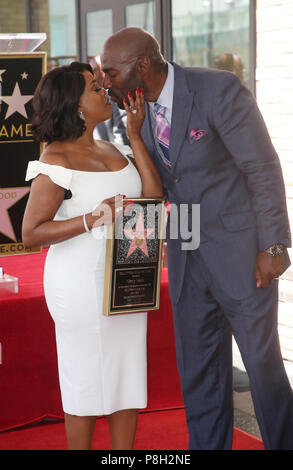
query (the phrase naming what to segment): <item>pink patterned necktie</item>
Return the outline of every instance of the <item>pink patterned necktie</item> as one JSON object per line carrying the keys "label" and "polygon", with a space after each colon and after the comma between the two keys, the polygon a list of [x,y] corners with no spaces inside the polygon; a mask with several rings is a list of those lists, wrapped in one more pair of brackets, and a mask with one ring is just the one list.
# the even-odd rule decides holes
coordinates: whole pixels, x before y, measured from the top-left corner
{"label": "pink patterned necktie", "polygon": [[158,142],[163,153],[163,160],[166,165],[171,169],[171,163],[169,154],[170,136],[170,127],[167,119],[165,115],[167,108],[155,102],[154,107],[156,115],[156,134]]}

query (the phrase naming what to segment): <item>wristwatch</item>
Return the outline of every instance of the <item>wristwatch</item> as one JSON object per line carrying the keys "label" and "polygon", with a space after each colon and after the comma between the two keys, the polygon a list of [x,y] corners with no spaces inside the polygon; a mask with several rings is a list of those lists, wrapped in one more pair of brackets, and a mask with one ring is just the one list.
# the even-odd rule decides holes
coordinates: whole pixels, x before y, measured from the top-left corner
{"label": "wristwatch", "polygon": [[264,251],[272,255],[272,256],[276,256],[284,253],[284,245],[280,244],[275,244],[266,249]]}

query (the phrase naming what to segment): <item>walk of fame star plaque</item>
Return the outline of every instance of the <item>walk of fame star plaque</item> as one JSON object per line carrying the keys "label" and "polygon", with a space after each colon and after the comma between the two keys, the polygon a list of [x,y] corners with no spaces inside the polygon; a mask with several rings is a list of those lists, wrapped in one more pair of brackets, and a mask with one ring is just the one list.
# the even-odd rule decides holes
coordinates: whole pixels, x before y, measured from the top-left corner
{"label": "walk of fame star plaque", "polygon": [[[38,160],[43,146],[38,142],[34,140],[31,130],[32,102],[36,87],[46,70],[46,52],[15,53],[7,52],[0,52],[0,162],[1,166],[0,173],[0,257],[27,253],[40,252],[40,247],[28,249],[23,246],[21,233],[23,216],[30,189],[30,184],[25,182],[25,176],[29,160]],[[25,34],[23,38],[16,37],[19,45],[24,44],[21,40],[26,42],[30,39]],[[2,47],[4,39],[0,36],[0,47]],[[8,52],[12,49],[7,47]]]}
{"label": "walk of fame star plaque", "polygon": [[126,208],[123,212],[108,229],[106,244],[106,255],[103,308],[103,314],[107,316],[128,313],[136,313],[159,309],[162,254],[162,247],[165,223],[165,210],[164,199],[138,198],[132,200],[133,204],[127,205],[128,200],[124,199]]}

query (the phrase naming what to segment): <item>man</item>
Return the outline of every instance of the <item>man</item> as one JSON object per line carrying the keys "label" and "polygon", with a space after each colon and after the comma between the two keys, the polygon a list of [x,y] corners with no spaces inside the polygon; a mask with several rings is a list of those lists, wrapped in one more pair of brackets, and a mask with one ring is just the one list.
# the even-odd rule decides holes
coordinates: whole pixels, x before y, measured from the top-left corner
{"label": "man", "polygon": [[223,70],[230,71],[230,72],[235,74],[243,83],[244,79],[244,74],[245,68],[243,63],[240,57],[234,54],[228,53],[222,55],[216,59],[215,64],[216,68]]}
{"label": "man", "polygon": [[118,106],[114,103],[112,103],[112,114],[111,118],[98,124],[94,130],[94,138],[97,140],[104,140],[112,142],[117,144],[124,145],[129,145],[129,140],[126,133],[126,126],[125,122],[126,118],[126,113],[119,110]]}
{"label": "man", "polygon": [[286,249],[290,244],[290,238],[283,179],[279,161],[253,97],[236,76],[228,72],[198,68],[183,68],[165,61],[156,40],[145,31],[135,28],[126,28],[110,37],[104,45],[101,62],[105,77],[104,84],[113,100],[121,106],[129,91],[134,97],[136,88],[143,88],[147,104],[142,136],[164,182],[167,198],[173,205],[188,204],[192,218],[192,204],[200,204],[200,220],[201,240],[199,249],[182,250],[182,239],[168,239],[169,286],[173,309],[177,359],[188,424],[190,449],[231,449],[233,428],[232,361],[232,331],[239,346],[249,377],[256,414],[266,449],[293,449],[293,394],[283,366],[277,331],[278,277],[290,264]]}
{"label": "man", "polygon": [[[124,145],[129,145],[129,140],[126,133],[126,114],[125,110],[120,110],[116,103],[112,103],[112,115],[109,119],[98,124],[94,130],[94,138],[97,140],[104,140],[113,142],[117,144]],[[100,60],[99,56],[97,56],[91,60],[90,63],[94,72],[98,87],[103,87],[104,74],[101,68]]]}

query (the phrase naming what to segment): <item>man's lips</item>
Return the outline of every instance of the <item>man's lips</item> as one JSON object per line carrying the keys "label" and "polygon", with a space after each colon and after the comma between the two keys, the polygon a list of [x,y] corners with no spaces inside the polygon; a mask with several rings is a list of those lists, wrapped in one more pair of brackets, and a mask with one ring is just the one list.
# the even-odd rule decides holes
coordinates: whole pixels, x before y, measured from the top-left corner
{"label": "man's lips", "polygon": [[113,101],[118,103],[119,102],[123,100],[115,94],[110,91],[108,91],[108,93],[107,93],[109,98]]}
{"label": "man's lips", "polygon": [[117,97],[113,96],[114,95],[109,94],[110,99],[115,102],[119,102],[118,101]]}

